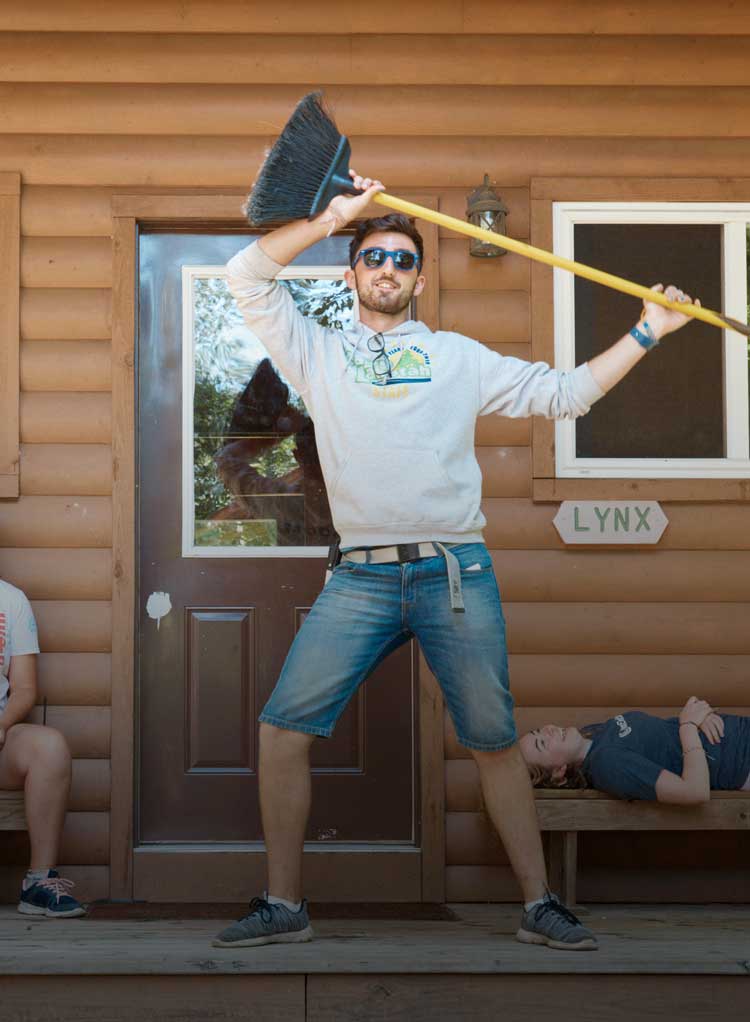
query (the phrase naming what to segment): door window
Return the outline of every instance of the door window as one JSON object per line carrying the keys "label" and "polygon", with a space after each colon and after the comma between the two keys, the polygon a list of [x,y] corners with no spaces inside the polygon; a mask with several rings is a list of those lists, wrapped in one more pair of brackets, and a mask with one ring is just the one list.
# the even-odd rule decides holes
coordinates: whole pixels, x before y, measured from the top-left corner
{"label": "door window", "polygon": [[[183,556],[319,555],[333,538],[330,510],[316,447],[314,426],[301,397],[275,366],[260,341],[245,324],[228,288],[224,265],[184,265],[182,270],[183,316]],[[288,266],[280,276],[303,314],[333,328],[347,330],[356,314],[355,296],[343,280],[346,256],[343,246],[338,265],[309,264]]]}

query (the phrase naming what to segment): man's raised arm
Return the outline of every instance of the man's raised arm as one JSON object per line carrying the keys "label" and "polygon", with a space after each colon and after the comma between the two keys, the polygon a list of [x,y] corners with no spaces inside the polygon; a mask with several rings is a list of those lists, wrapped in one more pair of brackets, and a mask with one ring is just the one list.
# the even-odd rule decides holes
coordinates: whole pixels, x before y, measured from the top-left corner
{"label": "man's raised arm", "polygon": [[[644,356],[649,349],[629,332],[609,348],[589,361],[588,365],[594,379],[605,393],[618,383]],[[666,335],[685,325],[692,318],[652,302],[644,302],[644,312],[636,331],[649,341],[653,339],[652,347]],[[666,290],[665,296],[671,300],[689,303],[693,300],[671,284]],[[663,285],[658,284],[651,290],[664,291]],[[695,304],[700,306],[700,301],[696,300]]]}
{"label": "man's raised arm", "polygon": [[228,285],[246,324],[261,341],[277,366],[300,394],[304,394],[309,384],[312,368],[315,332],[321,328],[301,315],[287,289],[276,282],[279,271],[309,247],[362,214],[375,192],[383,190],[383,184],[354,176],[355,187],[365,188],[364,194],[351,197],[337,196],[323,213],[312,221],[302,220],[292,222],[265,235],[236,254],[227,264]]}
{"label": "man's raised arm", "polygon": [[[539,415],[556,419],[570,419],[586,414],[592,405],[624,377],[662,337],[686,324],[690,317],[652,302],[644,302],[643,316],[633,332],[625,335],[603,352],[569,372],[553,369],[543,362],[530,363],[513,357],[501,356],[483,346],[480,351],[479,415],[497,412],[512,417]],[[672,300],[683,302],[692,300],[670,284],[665,295]],[[652,290],[663,291],[659,283]]]}
{"label": "man's raised arm", "polygon": [[259,244],[268,257],[283,266],[287,265],[307,248],[323,239],[335,231],[347,226],[351,221],[362,215],[376,193],[385,189],[381,182],[358,176],[352,170],[353,186],[364,191],[362,195],[335,197],[324,212],[311,221],[307,220],[294,221],[265,235]]}

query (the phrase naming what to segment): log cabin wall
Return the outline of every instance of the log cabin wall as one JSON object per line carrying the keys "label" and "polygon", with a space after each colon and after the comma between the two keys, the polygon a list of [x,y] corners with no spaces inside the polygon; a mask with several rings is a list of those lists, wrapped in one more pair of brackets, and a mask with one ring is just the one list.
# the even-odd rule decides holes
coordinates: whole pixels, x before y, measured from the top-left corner
{"label": "log cabin wall", "polygon": [[[30,1],[0,9],[0,171],[21,173],[21,497],[1,503],[0,572],[32,598],[41,631],[41,694],[49,700],[48,721],[66,733],[76,759],[61,861],[86,898],[107,896],[109,859],[112,540],[111,371],[111,197],[114,193],[183,190],[234,191],[248,187],[265,149],[296,100],[311,87],[326,86],[340,123],[352,138],[357,168],[382,178],[396,195],[400,188],[437,190],[443,210],[463,218],[466,195],[489,173],[510,209],[509,233],[529,239],[530,180],[539,176],[747,177],[750,153],[749,8],[722,0],[611,4],[551,0],[383,2],[372,13],[345,2],[238,5],[230,0],[114,4]],[[694,690],[719,706],[750,708],[747,613],[750,537],[742,504],[664,504],[671,525],[657,550],[625,552],[565,550],[551,524],[557,505],[532,503],[530,422],[482,418],[476,440],[484,478],[484,508],[508,620],[512,678],[520,725],[597,719],[628,706],[677,708]],[[747,899],[748,835],[591,835],[581,837],[581,899]],[[530,265],[515,255],[485,262],[468,257],[468,241],[443,233],[440,244],[440,325],[474,336],[503,353],[531,357]],[[503,901],[517,894],[505,859],[482,814],[474,767],[446,724],[446,899]],[[0,894],[14,895],[26,839],[3,835]]]}

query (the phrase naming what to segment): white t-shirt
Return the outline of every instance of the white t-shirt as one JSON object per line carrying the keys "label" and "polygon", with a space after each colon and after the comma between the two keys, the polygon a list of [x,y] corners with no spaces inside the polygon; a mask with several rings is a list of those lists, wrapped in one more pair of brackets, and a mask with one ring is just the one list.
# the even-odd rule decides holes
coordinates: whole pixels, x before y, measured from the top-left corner
{"label": "white t-shirt", "polygon": [[4,710],[8,700],[9,687],[8,676],[12,656],[38,653],[39,649],[36,622],[28,599],[21,590],[0,579],[0,713]]}

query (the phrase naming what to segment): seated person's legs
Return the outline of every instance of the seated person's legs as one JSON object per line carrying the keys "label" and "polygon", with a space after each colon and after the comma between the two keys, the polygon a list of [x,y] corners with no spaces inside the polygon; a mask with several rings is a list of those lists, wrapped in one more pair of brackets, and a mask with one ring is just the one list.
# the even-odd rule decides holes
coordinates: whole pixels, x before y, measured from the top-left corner
{"label": "seated person's legs", "polygon": [[25,795],[25,809],[31,845],[31,863],[24,882],[18,907],[22,913],[57,918],[83,915],[85,910],[67,892],[72,884],[58,876],[56,869],[61,835],[70,787],[71,771],[71,757],[65,738],[55,729],[32,724],[19,723],[10,728],[0,753],[0,790],[23,790]]}

